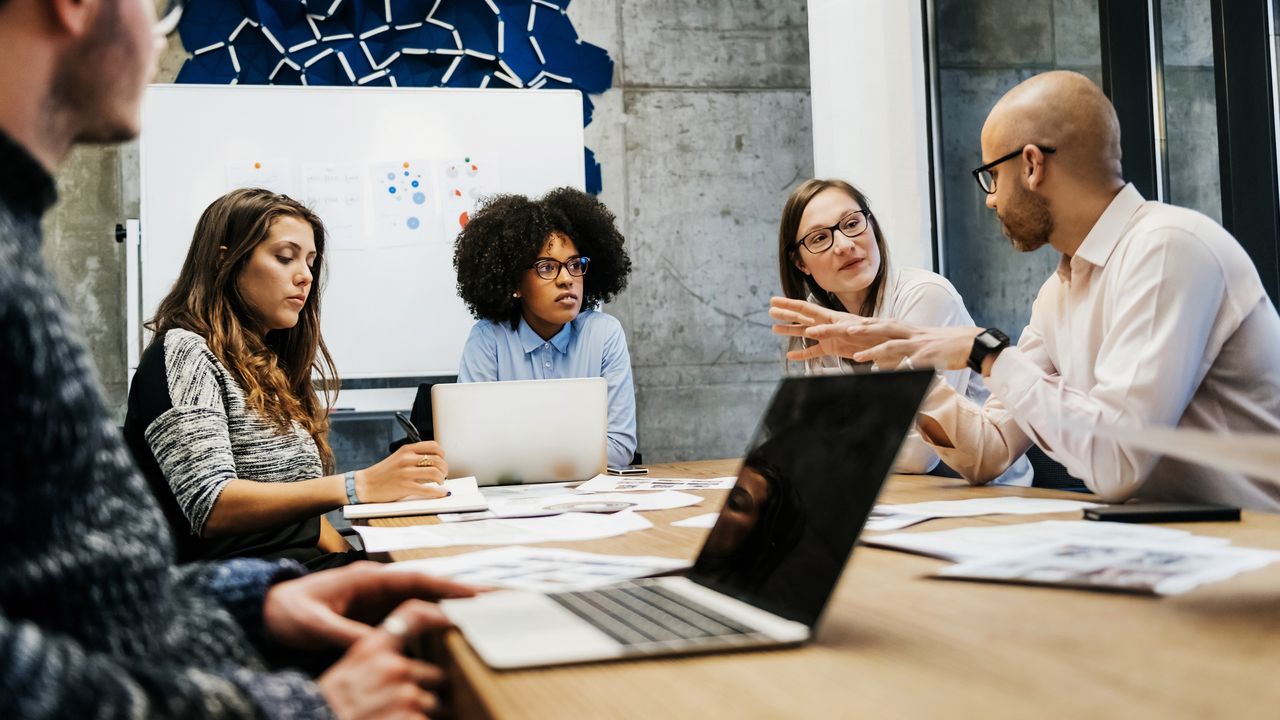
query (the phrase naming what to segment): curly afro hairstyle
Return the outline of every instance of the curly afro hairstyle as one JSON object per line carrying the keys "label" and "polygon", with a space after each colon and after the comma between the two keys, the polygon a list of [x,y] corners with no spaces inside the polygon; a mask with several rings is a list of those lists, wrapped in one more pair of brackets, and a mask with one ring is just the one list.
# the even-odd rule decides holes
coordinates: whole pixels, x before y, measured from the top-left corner
{"label": "curly afro hairstyle", "polygon": [[519,286],[522,274],[533,265],[551,235],[558,232],[570,237],[581,255],[591,259],[584,278],[582,308],[592,308],[609,301],[626,286],[631,263],[624,246],[624,238],[615,226],[615,216],[597,199],[579,190],[563,187],[551,191],[538,200],[512,194],[492,196],[485,201],[457,237],[453,261],[459,294],[475,318],[518,325],[521,312],[520,300],[511,296]]}

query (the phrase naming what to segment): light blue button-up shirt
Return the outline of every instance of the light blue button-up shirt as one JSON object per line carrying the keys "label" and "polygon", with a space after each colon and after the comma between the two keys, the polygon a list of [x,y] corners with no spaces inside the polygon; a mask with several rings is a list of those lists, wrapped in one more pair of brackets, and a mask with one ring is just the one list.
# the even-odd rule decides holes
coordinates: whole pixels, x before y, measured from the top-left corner
{"label": "light blue button-up shirt", "polygon": [[605,313],[586,309],[549,340],[544,340],[521,318],[515,330],[508,322],[479,321],[474,325],[463,351],[458,376],[458,382],[498,381],[603,377],[607,382],[608,406],[608,464],[615,467],[630,464],[637,445],[634,386],[626,338],[619,320]]}

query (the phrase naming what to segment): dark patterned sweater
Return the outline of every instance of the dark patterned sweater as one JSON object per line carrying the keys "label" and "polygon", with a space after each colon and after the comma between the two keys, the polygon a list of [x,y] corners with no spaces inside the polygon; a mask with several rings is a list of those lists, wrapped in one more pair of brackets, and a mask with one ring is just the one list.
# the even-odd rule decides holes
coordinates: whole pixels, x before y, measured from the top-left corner
{"label": "dark patterned sweater", "polygon": [[0,131],[0,716],[20,718],[176,718],[329,717],[316,685],[300,673],[269,673],[250,639],[261,631],[261,604],[270,583],[302,572],[296,563],[243,560],[175,567],[172,541],[164,519],[110,419],[87,352],[47,274],[41,255],[41,218],[56,198],[52,179],[27,152]]}

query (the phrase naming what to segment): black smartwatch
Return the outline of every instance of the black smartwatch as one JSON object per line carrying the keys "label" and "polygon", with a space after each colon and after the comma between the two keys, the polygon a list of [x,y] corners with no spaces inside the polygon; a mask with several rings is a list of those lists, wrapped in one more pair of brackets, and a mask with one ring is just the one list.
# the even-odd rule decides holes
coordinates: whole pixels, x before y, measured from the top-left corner
{"label": "black smartwatch", "polygon": [[1011,344],[1009,337],[997,328],[987,328],[976,336],[973,343],[968,362],[968,367],[981,376],[983,362],[987,356],[996,354]]}

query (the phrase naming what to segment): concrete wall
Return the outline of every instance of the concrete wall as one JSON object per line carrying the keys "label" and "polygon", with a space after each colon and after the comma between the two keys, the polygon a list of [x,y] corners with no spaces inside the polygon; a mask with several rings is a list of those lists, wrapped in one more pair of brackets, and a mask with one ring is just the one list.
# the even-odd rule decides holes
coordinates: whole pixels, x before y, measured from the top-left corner
{"label": "concrete wall", "polygon": [[[804,0],[576,0],[569,9],[580,36],[609,49],[616,63],[614,88],[597,99],[594,120],[585,133],[604,169],[604,200],[620,218],[635,263],[629,290],[609,307],[628,330],[636,378],[640,443],[647,462],[739,455],[782,368],[780,345],[768,330],[767,299],[777,291],[774,251],[777,216],[788,191],[812,173],[806,10]],[[111,405],[123,415],[125,383],[123,252],[111,237],[115,223],[138,214],[136,150],[81,148],[60,174],[62,201],[49,218],[46,256],[88,338]],[[341,468],[360,467],[378,460],[397,433],[386,419],[345,421],[336,425],[333,441]],[[185,56],[175,42],[163,59],[159,81],[172,81]]]}

